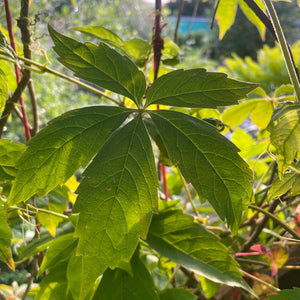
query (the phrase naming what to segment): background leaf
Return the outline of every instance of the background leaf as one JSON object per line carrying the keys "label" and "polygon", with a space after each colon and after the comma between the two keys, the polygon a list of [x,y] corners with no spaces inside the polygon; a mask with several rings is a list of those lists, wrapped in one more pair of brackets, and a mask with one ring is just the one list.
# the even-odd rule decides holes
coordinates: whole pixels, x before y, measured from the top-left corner
{"label": "background leaf", "polygon": [[239,81],[238,81],[227,78],[227,75],[223,73],[208,72],[204,69],[194,69],[190,70],[180,70],[174,71],[160,77],[152,84],[147,93],[146,106],[153,104],[160,104],[174,106],[196,108],[214,108],[221,106],[236,104],[239,99],[245,98],[250,91],[254,89],[258,85]]}
{"label": "background leaf", "polygon": [[10,205],[27,200],[32,196],[36,194],[40,197],[44,195],[54,188],[59,184],[62,184],[70,178],[80,166],[84,167],[91,159],[116,128],[122,124],[132,111],[123,108],[108,106],[92,106],[70,111],[53,120],[49,125],[35,136],[28,144],[28,148],[18,163],[18,172],[15,180],[8,200]]}
{"label": "background leaf", "polygon": [[[246,16],[253,25],[255,25],[255,26],[260,34],[262,40],[265,41],[266,26],[265,28],[265,26],[256,15],[243,0],[238,0],[239,5],[241,9]],[[255,3],[265,12],[266,10],[264,4],[262,0],[255,0]]]}
{"label": "background leaf", "polygon": [[268,126],[268,130],[271,134],[271,142],[275,147],[277,151],[278,165],[279,170],[281,175],[287,167],[292,163],[295,157],[296,153],[300,148],[300,106],[296,104],[294,105],[289,105],[275,111],[270,122]]}
{"label": "background leaf", "polygon": [[186,181],[192,183],[202,201],[209,201],[222,220],[226,219],[231,228],[236,231],[240,222],[243,211],[246,207],[251,197],[252,191],[250,182],[251,178],[251,173],[245,161],[241,159],[237,153],[238,149],[229,141],[218,132],[216,128],[201,120],[175,111],[160,110],[151,112],[151,117],[157,128],[168,154],[170,161],[179,168]]}
{"label": "background leaf", "polygon": [[16,166],[16,163],[25,150],[26,148],[24,145],[6,140],[2,139],[1,141],[0,139],[0,181],[8,180],[13,179],[16,174],[17,170],[15,166]]}
{"label": "background leaf", "polygon": [[128,263],[137,245],[140,236],[145,237],[147,233],[153,210],[157,210],[158,200],[157,190],[158,183],[153,154],[150,140],[140,116],[138,116],[116,132],[100,150],[84,173],[84,178],[77,190],[78,195],[73,212],[80,212],[78,224],[75,232],[76,236],[80,238],[77,253],[85,258],[91,258],[96,257],[101,268],[111,268],[122,267],[124,263]]}
{"label": "background leaf", "polygon": [[99,300],[97,299],[106,300],[116,299],[131,300],[156,300],[160,299],[157,294],[153,281],[146,267],[140,260],[138,256],[138,250],[131,260],[132,276],[125,271],[118,269],[112,270],[108,269],[104,274],[102,278],[99,286],[92,300]]}
{"label": "background leaf", "polygon": [[166,289],[160,292],[160,300],[196,300],[197,298],[196,296],[189,291],[181,288],[173,288],[171,289]]}
{"label": "background leaf", "polygon": [[145,92],[146,87],[146,83],[144,75],[128,57],[120,55],[119,53],[102,42],[97,46],[91,43],[83,44],[65,36],[57,32],[51,27],[49,25],[49,33],[55,45],[54,49],[59,56],[58,60],[68,68],[73,71],[75,76],[88,81],[108,90],[121,94],[133,100],[136,104],[138,106]]}
{"label": "background leaf", "polygon": [[147,243],[162,255],[192,271],[213,281],[231,286],[241,287],[252,293],[251,289],[243,280],[236,261],[231,258],[228,248],[222,244],[218,238],[213,234],[205,229],[205,227],[194,222],[192,217],[184,214],[178,210],[171,210],[163,212],[158,215],[154,216],[149,231]]}
{"label": "background leaf", "polygon": [[296,288],[296,287],[291,290],[287,290],[289,289],[279,291],[277,295],[269,295],[268,299],[271,300],[292,300],[299,299],[300,297],[300,288]]}
{"label": "background leaf", "polygon": [[3,205],[1,199],[0,201],[0,260],[1,260],[10,268],[14,271],[15,270],[15,266],[10,247],[11,241],[12,236],[11,231],[7,223],[7,219],[6,212]]}
{"label": "background leaf", "polygon": [[237,0],[221,0],[219,4],[218,9],[216,15],[216,19],[218,23],[219,27],[219,39],[222,39],[227,31],[232,25],[234,22],[236,14],[237,6]]}

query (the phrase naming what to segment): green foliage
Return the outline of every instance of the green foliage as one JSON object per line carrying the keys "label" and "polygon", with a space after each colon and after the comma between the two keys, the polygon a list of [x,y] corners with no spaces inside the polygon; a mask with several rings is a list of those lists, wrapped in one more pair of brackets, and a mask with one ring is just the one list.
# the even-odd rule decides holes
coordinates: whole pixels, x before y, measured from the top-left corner
{"label": "green foliage", "polygon": [[[230,257],[228,249],[221,243],[215,235],[205,229],[202,225],[194,223],[192,217],[184,214],[180,211],[174,210],[170,210],[161,213],[153,218],[147,239],[147,243],[160,253],[178,264],[183,266],[215,282],[226,283],[227,285],[241,287],[249,291],[252,291],[245,282],[241,279],[241,273],[239,272],[237,263]],[[191,238],[193,241],[192,245],[190,242]]]}
{"label": "green foliage", "polygon": [[[161,59],[173,68],[160,68],[156,80],[148,63],[152,58],[159,64],[150,42],[135,38],[125,39],[107,28],[92,25],[73,28],[91,39],[84,43],[57,32],[50,26],[49,30],[59,61],[70,70],[64,75],[32,60],[30,69],[53,74],[83,86],[81,82],[67,75],[71,70],[77,78],[87,83],[87,88],[117,105],[94,105],[70,110],[54,119],[24,146],[7,140],[0,140],[0,233],[0,256],[3,266],[14,269],[13,256],[17,261],[17,267],[25,266],[33,281],[38,282],[39,288],[30,290],[36,300],[49,299],[66,300],[117,299],[193,299],[200,293],[209,298],[215,295],[222,284],[243,289],[245,293],[256,296],[252,287],[262,295],[256,285],[249,286],[242,276],[241,268],[248,270],[256,261],[249,259],[239,260],[239,256],[250,255],[248,248],[256,242],[252,236],[259,236],[261,245],[255,245],[258,263],[272,267],[272,276],[288,257],[287,253],[274,248],[268,234],[284,240],[283,228],[293,235],[294,240],[299,239],[297,225],[294,232],[290,227],[293,215],[299,220],[298,212],[289,207],[297,203],[300,191],[299,162],[299,108],[292,85],[283,85],[281,79],[271,88],[257,88],[257,84],[229,79],[227,74],[207,71],[201,67],[188,70],[174,68],[180,53],[178,46],[166,37]],[[248,17],[259,29],[262,37],[265,30],[252,11],[241,1],[235,0],[227,4],[222,0],[217,15],[223,36],[234,20],[238,3]],[[1,68],[0,100],[3,105],[15,87],[11,84],[6,63]],[[285,212],[271,217],[280,225],[275,227],[263,217],[247,209],[249,202],[251,208],[267,215],[276,214],[278,196],[284,204]],[[8,61],[17,59],[7,53],[3,37],[0,56]],[[69,8],[77,6],[74,1],[60,7],[62,14],[66,16]],[[260,74],[260,66],[249,59],[249,70]],[[242,60],[234,59],[234,63],[243,73]],[[267,65],[275,72],[274,61],[268,60]],[[75,99],[77,91],[65,96]],[[25,70],[29,66],[20,60],[20,64]],[[278,50],[268,49],[274,57]],[[243,100],[252,92],[251,100]],[[89,101],[98,100],[94,94]],[[171,283],[178,287],[170,290]],[[270,202],[267,213],[264,208]],[[31,266],[24,264],[30,259]],[[261,275],[254,273],[252,279]]]}
{"label": "green foliage", "polygon": [[275,111],[268,126],[268,130],[270,131],[271,135],[271,142],[275,147],[277,151],[278,163],[279,170],[281,174],[284,172],[293,161],[298,150],[300,150],[300,108],[298,104],[293,105],[288,105],[279,109]]}
{"label": "green foliage", "polygon": [[282,290],[276,295],[271,295],[267,298],[270,300],[293,300],[299,297],[300,295],[300,289],[298,288],[294,288],[291,290]]}
{"label": "green foliage", "polygon": [[112,270],[108,269],[104,274],[99,286],[93,298],[94,300],[101,299],[107,300],[114,299],[135,300],[143,299],[148,300],[157,300],[162,299],[158,295],[153,283],[152,279],[146,267],[141,261],[138,256],[138,250],[132,257],[130,264],[132,269],[132,274],[128,274],[126,271],[118,269]]}

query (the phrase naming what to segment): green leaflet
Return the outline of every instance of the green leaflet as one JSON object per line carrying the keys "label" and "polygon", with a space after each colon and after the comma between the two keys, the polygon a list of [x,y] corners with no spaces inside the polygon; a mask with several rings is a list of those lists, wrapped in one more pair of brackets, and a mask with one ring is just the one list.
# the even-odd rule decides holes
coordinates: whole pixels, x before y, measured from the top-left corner
{"label": "green leaflet", "polygon": [[138,252],[137,250],[131,261],[132,271],[132,276],[125,271],[118,269],[112,270],[108,269],[104,274],[99,286],[92,300],[99,300],[97,299],[106,300],[118,299],[127,300],[156,300],[160,299],[157,294],[153,281],[146,267],[140,260],[138,256]]}
{"label": "green leaflet", "polygon": [[97,38],[104,42],[109,44],[113,46],[120,47],[124,44],[123,40],[117,35],[115,33],[104,27],[98,26],[82,26],[78,27],[72,27],[71,29],[79,31],[87,34]]}
{"label": "green leaflet", "polygon": [[228,248],[220,242],[217,236],[206,230],[204,226],[194,222],[192,217],[184,214],[178,210],[168,210],[154,216],[148,233],[147,241],[151,247],[163,255],[176,263],[185,267],[200,275],[205,277],[215,282],[243,288],[252,293],[253,293],[247,284],[243,280],[236,261],[231,258]]}
{"label": "green leaflet", "polygon": [[7,219],[6,212],[3,205],[2,206],[2,201],[0,201],[0,260],[6,263],[8,267],[12,269],[14,272],[15,268],[15,265],[13,260],[11,251],[10,247],[11,241],[12,236],[11,231],[7,223]]}
{"label": "green leaflet", "polygon": [[189,291],[181,288],[173,288],[171,289],[166,289],[160,292],[160,300],[196,300],[197,298],[196,296]]}
{"label": "green leaflet", "polygon": [[168,157],[173,164],[178,166],[186,181],[192,183],[202,201],[209,201],[222,220],[226,219],[228,224],[235,233],[238,228],[243,211],[247,206],[252,194],[252,191],[250,182],[252,174],[244,160],[237,154],[238,150],[235,146],[218,132],[216,128],[201,120],[175,111],[159,110],[161,111],[152,111],[150,114],[153,121],[157,128],[168,154]]}
{"label": "green leaflet", "polygon": [[238,81],[227,78],[227,75],[223,73],[208,72],[204,69],[193,69],[191,70],[176,70],[160,77],[154,82],[147,92],[146,105],[147,107],[151,104],[159,104],[182,107],[197,108],[214,108],[221,106],[236,104],[238,100],[246,97],[249,92],[258,86],[255,84]]}
{"label": "green leaflet", "polygon": [[295,157],[296,153],[300,148],[300,107],[298,103],[293,105],[289,105],[276,110],[273,115],[271,120],[267,128],[271,135],[271,143],[276,147],[277,153],[279,172],[281,177],[283,173],[293,161]]}
{"label": "green leaflet", "polygon": [[100,26],[84,26],[82,27],[76,27],[70,28],[87,34],[97,38],[106,43],[120,50],[127,55],[139,66],[143,66],[152,49],[151,43],[140,39],[135,38],[125,42],[118,36],[116,34],[105,28]]}
{"label": "green leaflet", "polygon": [[93,44],[83,44],[72,39],[64,36],[55,31],[52,27],[49,26],[49,32],[55,45],[54,49],[59,56],[58,60],[68,68],[73,71],[75,76],[95,84],[101,87],[123,95],[131,99],[139,106],[146,89],[146,83],[144,75],[128,57],[120,55],[119,53],[103,43],[101,43],[97,46]]}
{"label": "green leaflet", "polygon": [[[239,5],[243,12],[252,24],[254,24],[259,32],[262,40],[265,41],[265,37],[266,29],[265,25],[264,25],[252,10],[246,3],[246,2],[242,0],[238,0]],[[265,12],[266,10],[264,4],[262,0],[255,0],[256,4]]]}
{"label": "green leaflet", "polygon": [[66,276],[66,272],[68,261],[69,260],[65,260],[52,267],[46,277],[43,278],[40,284],[40,288],[36,296],[35,295],[35,300],[55,299],[56,300],[74,300],[70,292],[68,289],[68,285]]}
{"label": "green leaflet", "polygon": [[73,211],[80,213],[75,235],[79,237],[79,243],[76,255],[81,255],[85,258],[91,258],[96,257],[99,263],[104,269],[108,267],[113,268],[122,266],[129,261],[137,245],[140,236],[145,237],[147,233],[153,210],[157,210],[158,200],[157,190],[158,183],[151,143],[140,115],[139,115],[115,133],[100,150],[84,173],[84,178],[77,190],[78,197]]}
{"label": "green leaflet", "polygon": [[224,36],[227,31],[232,25],[234,22],[236,14],[237,6],[237,0],[220,0],[216,15],[216,19],[218,23],[219,27],[219,39],[221,40]]}
{"label": "green leaflet", "polygon": [[291,289],[283,290],[279,291],[276,295],[270,295],[268,296],[268,300],[295,300],[300,298],[300,288],[298,288],[294,287],[294,288],[290,290]]}
{"label": "green leaflet", "polygon": [[222,115],[222,121],[233,129],[240,124],[249,116],[253,123],[257,125],[261,130],[266,128],[271,117],[274,109],[272,103],[263,99],[252,99],[241,103],[238,105],[230,107],[225,110]]}
{"label": "green leaflet", "polygon": [[15,53],[15,52],[11,46],[9,42],[3,32],[0,29],[0,49],[5,52],[8,57],[9,55],[9,58],[13,59],[18,66],[18,59]]}
{"label": "green leaflet", "polygon": [[[268,196],[268,200],[270,200],[276,197],[278,197],[284,194],[290,190],[291,188],[291,194],[296,196],[299,192],[299,184],[300,176],[298,173],[292,172],[290,173],[283,174],[282,179],[277,178],[273,183],[269,192]],[[299,163],[297,167],[299,168]]]}
{"label": "green leaflet", "polygon": [[6,140],[1,139],[3,140],[0,140],[0,181],[8,180],[13,179],[16,174],[17,170],[15,167],[18,160],[25,150],[26,148],[24,145]]}
{"label": "green leaflet", "polygon": [[0,112],[1,114],[4,109],[5,105],[5,102],[8,98],[9,94],[7,82],[7,78],[5,74],[1,68],[0,69]]}
{"label": "green leaflet", "polygon": [[62,236],[54,240],[53,241],[50,246],[47,250],[37,275],[38,276],[40,275],[49,268],[52,268],[64,261],[69,259],[70,255],[75,248],[77,244],[78,240],[73,237],[73,233],[69,233]]}
{"label": "green leaflet", "polygon": [[80,166],[84,167],[91,159],[112,133],[116,129],[121,125],[132,111],[124,108],[108,106],[92,106],[70,111],[51,121],[49,125],[35,136],[28,144],[28,148],[18,163],[18,172],[8,199],[8,204],[10,205],[27,200],[32,196],[36,194],[40,197],[44,195],[57,186],[67,181],[75,172]]}

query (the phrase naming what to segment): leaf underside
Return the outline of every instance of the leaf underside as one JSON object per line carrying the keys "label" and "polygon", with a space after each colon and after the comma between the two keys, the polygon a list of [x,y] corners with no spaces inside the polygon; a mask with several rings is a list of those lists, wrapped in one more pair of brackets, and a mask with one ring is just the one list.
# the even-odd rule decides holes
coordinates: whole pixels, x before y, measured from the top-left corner
{"label": "leaf underside", "polygon": [[174,165],[178,166],[182,174],[185,178],[187,182],[191,182],[195,188],[201,200],[205,200],[209,201],[222,220],[226,219],[228,224],[234,231],[238,229],[242,214],[250,199],[252,191],[250,182],[252,173],[243,159],[237,154],[238,150],[234,145],[217,131],[214,127],[203,121],[176,111],[158,110],[150,113],[152,119],[161,137],[170,160]]}
{"label": "leaf underside", "polygon": [[44,195],[56,187],[56,186],[65,182],[71,177],[80,166],[85,167],[86,165],[112,133],[116,129],[124,122],[131,112],[129,109],[108,106],[92,106],[70,111],[51,121],[51,123],[36,136],[28,142],[28,148],[18,162],[18,172],[8,199],[8,204],[11,205],[27,200],[36,194],[40,197]]}
{"label": "leaf underside", "polygon": [[84,173],[84,178],[77,190],[78,197],[73,211],[80,213],[75,235],[79,237],[79,242],[77,253],[85,258],[95,257],[101,266],[113,268],[119,267],[129,261],[138,243],[139,238],[146,236],[152,215],[152,211],[157,209],[158,199],[157,190],[158,184],[151,142],[139,114],[131,121],[115,133],[101,149]]}
{"label": "leaf underside", "polygon": [[106,89],[125,96],[133,100],[138,105],[139,105],[146,89],[146,83],[144,75],[128,57],[120,55],[119,53],[103,43],[101,43],[97,46],[91,43],[83,44],[56,32],[53,28],[49,26],[49,32],[55,45],[54,50],[59,56],[58,60],[68,68],[73,71],[75,76],[88,81]]}
{"label": "leaf underside", "polygon": [[223,73],[208,72],[204,69],[193,69],[191,70],[176,70],[160,77],[152,84],[147,93],[146,106],[153,104],[160,104],[172,106],[195,108],[215,108],[219,106],[223,106],[237,104],[237,100],[245,98],[249,92],[257,87],[257,84],[242,82],[227,78],[227,75]]}
{"label": "leaf underside", "polygon": [[241,287],[252,293],[252,291],[249,287],[243,280],[236,261],[231,257],[228,248],[221,243],[219,239],[215,235],[208,231],[200,224],[194,222],[192,217],[184,214],[178,210],[169,210],[161,213],[157,216],[154,216],[148,233],[147,241],[152,247],[160,253],[176,263],[185,267],[204,277],[216,282],[233,286]]}

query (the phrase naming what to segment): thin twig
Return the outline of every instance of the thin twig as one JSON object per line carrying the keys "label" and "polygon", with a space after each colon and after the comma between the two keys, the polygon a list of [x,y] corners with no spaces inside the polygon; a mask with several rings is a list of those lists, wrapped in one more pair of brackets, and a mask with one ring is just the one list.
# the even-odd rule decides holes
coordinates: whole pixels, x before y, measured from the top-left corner
{"label": "thin twig", "polygon": [[[250,208],[258,211],[264,214],[266,216],[264,217],[270,218],[277,223],[294,237],[295,239],[300,240],[300,235],[291,228],[272,213],[274,210],[271,213],[270,209],[271,207],[273,208],[274,204],[270,205],[269,211],[267,211],[259,207],[250,204],[249,207]],[[279,203],[279,199],[275,199],[277,200],[274,200],[274,203]]]}
{"label": "thin twig", "polygon": [[33,119],[33,123],[31,131],[31,135],[32,137],[36,135],[39,130],[39,118],[38,111],[37,100],[35,94],[32,77],[29,81],[28,84],[28,89],[30,97],[31,102]]}
{"label": "thin twig", "polygon": [[[262,221],[261,222],[258,226],[253,232],[250,237],[243,245],[240,252],[244,252],[248,251],[250,247],[256,240],[264,228],[267,223],[269,218],[269,214],[272,215],[272,213],[276,208],[279,203],[279,199],[274,199],[271,203],[269,207],[268,214],[267,214],[264,212],[267,212],[259,207],[260,211],[261,212],[265,213],[263,217]],[[249,205],[248,207],[256,210],[257,206]]]}
{"label": "thin twig", "polygon": [[[31,66],[33,66],[36,68],[33,68],[25,64],[20,63],[22,64],[20,65],[26,69],[30,69],[35,72],[40,73],[48,73],[56,76],[57,77],[61,78],[80,86],[85,88],[101,96],[102,96],[118,105],[119,106],[121,105],[118,101],[98,89],[95,88],[87,84],[86,84],[75,78],[64,74],[54,70],[50,68],[46,65],[41,64],[31,60],[18,56],[17,56],[19,60],[25,62],[29,62]],[[11,59],[7,58],[6,57],[6,53],[0,50],[0,54],[5,55],[1,58],[11,62]]]}
{"label": "thin twig", "polygon": [[194,23],[195,18],[197,14],[197,12],[200,2],[200,0],[196,0],[196,1],[193,12],[190,24],[189,23],[188,34],[191,32],[193,23]]}
{"label": "thin twig", "polygon": [[190,192],[188,188],[187,184],[178,167],[177,166],[177,171],[179,175],[184,188],[187,196],[188,200],[190,203],[193,209],[194,213],[199,220],[201,217],[194,203]]}
{"label": "thin twig", "polygon": [[237,257],[235,257],[235,259],[236,261],[245,263],[250,264],[260,265],[268,268],[270,265],[267,263],[255,260],[248,259]]}
{"label": "thin twig", "polygon": [[244,275],[252,279],[253,280],[263,284],[273,290],[278,292],[279,290],[280,292],[280,289],[270,284],[255,276],[243,270],[240,270],[243,274]]}
{"label": "thin twig", "polygon": [[178,39],[178,31],[180,23],[180,20],[182,15],[184,4],[184,0],[180,0],[180,2],[178,12],[176,24],[174,35],[174,43],[177,43]]}
{"label": "thin twig", "polygon": [[37,257],[34,257],[31,264],[33,265],[31,273],[29,276],[27,282],[27,286],[22,297],[22,300],[26,300],[28,294],[30,290],[33,283],[34,279],[36,276],[38,272],[38,268],[39,269]]}
{"label": "thin twig", "polygon": [[279,45],[281,49],[286,66],[290,79],[295,91],[295,94],[297,101],[300,101],[300,82],[297,68],[296,68],[292,54],[288,45],[285,37],[275,9],[271,0],[263,0],[269,14]]}

